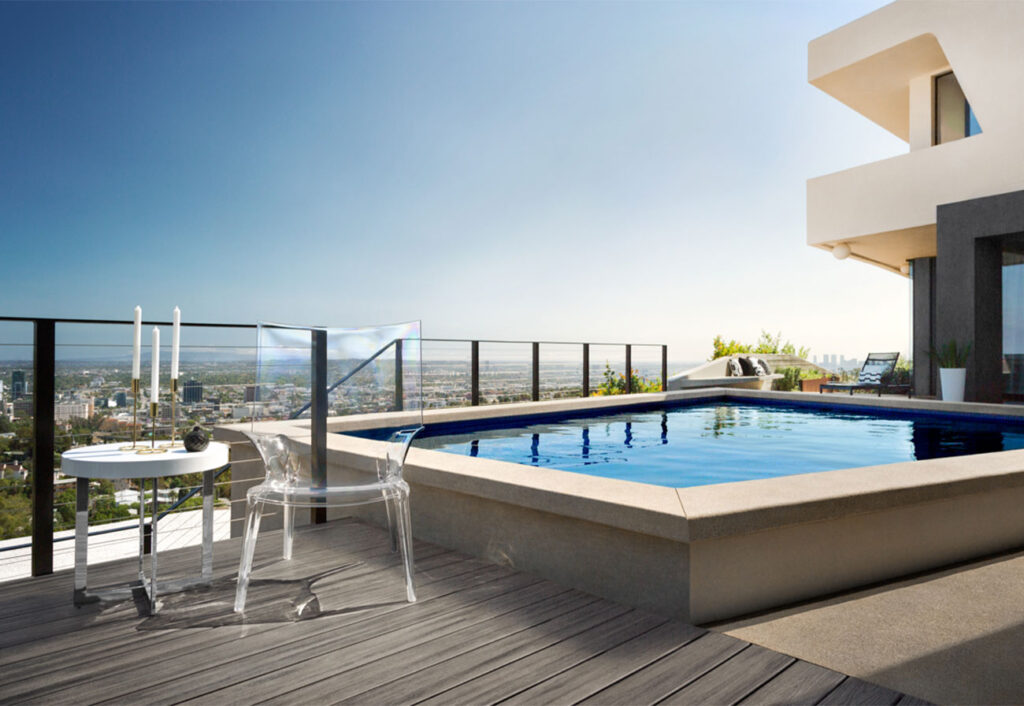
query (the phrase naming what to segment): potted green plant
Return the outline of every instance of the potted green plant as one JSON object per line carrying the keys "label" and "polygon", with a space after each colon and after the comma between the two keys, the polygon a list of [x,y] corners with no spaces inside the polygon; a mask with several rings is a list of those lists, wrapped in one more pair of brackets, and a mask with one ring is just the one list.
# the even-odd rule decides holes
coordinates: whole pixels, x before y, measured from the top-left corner
{"label": "potted green plant", "polygon": [[951,340],[939,348],[933,348],[930,353],[931,357],[939,367],[941,398],[945,401],[963,401],[966,375],[966,366],[971,348],[971,343],[960,345],[955,340]]}

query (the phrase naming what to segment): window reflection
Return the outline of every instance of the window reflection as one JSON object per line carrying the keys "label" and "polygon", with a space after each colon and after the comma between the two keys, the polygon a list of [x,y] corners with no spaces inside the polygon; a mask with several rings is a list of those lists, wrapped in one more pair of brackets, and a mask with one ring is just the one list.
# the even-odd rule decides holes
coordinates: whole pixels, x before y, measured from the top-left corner
{"label": "window reflection", "polygon": [[934,144],[941,144],[980,133],[981,129],[976,117],[956,77],[952,72],[934,77]]}

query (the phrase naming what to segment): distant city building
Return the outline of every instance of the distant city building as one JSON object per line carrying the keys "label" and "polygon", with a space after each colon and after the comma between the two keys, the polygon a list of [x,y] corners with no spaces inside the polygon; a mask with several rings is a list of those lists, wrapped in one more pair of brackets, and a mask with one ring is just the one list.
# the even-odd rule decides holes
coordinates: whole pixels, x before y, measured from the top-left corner
{"label": "distant city building", "polygon": [[253,417],[261,417],[263,414],[263,409],[264,405],[258,403],[256,404],[249,403],[250,404],[235,405],[231,410],[231,417],[234,419],[241,419]]}
{"label": "distant city building", "polygon": [[25,468],[19,464],[9,464],[5,463],[0,466],[0,478],[18,480],[22,481],[27,480],[29,474]]}
{"label": "distant city building", "polygon": [[126,407],[128,400],[126,391],[120,391],[114,394],[114,401],[117,407]]}
{"label": "distant city building", "polygon": [[33,404],[31,400],[22,398],[23,399],[15,399],[12,404],[11,411],[11,419],[22,419],[31,417],[33,414]]}
{"label": "distant city building", "polygon": [[4,384],[1,380],[0,383],[0,404],[2,404],[4,400]]}
{"label": "distant city building", "polygon": [[93,416],[94,406],[92,399],[85,401],[79,401],[56,404],[54,408],[54,420],[60,422],[66,422],[73,418],[78,418],[87,419]]}
{"label": "distant city building", "polygon": [[257,387],[254,385],[246,385],[245,390],[245,402],[254,402],[256,399],[256,391]]}
{"label": "distant city building", "polygon": [[184,383],[182,389],[182,402],[185,404],[194,404],[198,403],[202,400],[203,386],[201,382],[194,380],[189,380]]}
{"label": "distant city building", "polygon": [[12,395],[13,399],[19,399],[25,397],[28,393],[25,376],[25,372],[20,370],[16,370],[12,372]]}

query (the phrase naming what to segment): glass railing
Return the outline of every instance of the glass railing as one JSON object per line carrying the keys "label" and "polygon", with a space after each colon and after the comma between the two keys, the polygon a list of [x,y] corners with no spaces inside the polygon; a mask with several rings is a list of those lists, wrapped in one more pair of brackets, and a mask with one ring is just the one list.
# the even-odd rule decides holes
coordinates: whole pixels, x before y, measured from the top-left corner
{"label": "glass railing", "polygon": [[[148,443],[154,437],[179,436],[196,424],[205,428],[249,420],[260,395],[256,387],[256,325],[183,323],[179,384],[172,417],[167,374],[171,337],[169,322],[145,323],[144,332],[157,325],[161,328],[162,391],[156,419],[149,417],[149,349],[143,344],[140,403],[136,411],[131,386],[131,321],[59,320],[0,317],[0,548],[0,581],[71,568],[74,560],[75,479],[61,474],[61,453],[75,447],[106,443]],[[668,348],[660,345],[642,345],[454,339],[422,339],[422,391],[426,409],[663,390]],[[92,481],[89,494],[89,563],[136,556],[139,548],[139,489],[136,481]],[[164,478],[158,489],[160,549],[199,545],[201,541],[200,475]],[[218,473],[215,483],[214,539],[227,539],[232,533],[232,503],[244,503],[244,489],[234,491],[229,466]],[[331,400],[330,414],[357,413],[360,407],[347,400]],[[36,392],[52,389],[52,405],[38,404]],[[296,386],[296,395],[309,394],[308,382]],[[378,377],[390,369],[386,361],[372,372]],[[41,528],[34,524],[35,515],[49,518]],[[273,418],[270,407],[260,409],[263,418]],[[153,498],[147,494],[146,516],[150,514]],[[53,383],[36,386],[36,376]],[[627,381],[627,362],[634,372]],[[42,409],[38,426],[34,417]]]}

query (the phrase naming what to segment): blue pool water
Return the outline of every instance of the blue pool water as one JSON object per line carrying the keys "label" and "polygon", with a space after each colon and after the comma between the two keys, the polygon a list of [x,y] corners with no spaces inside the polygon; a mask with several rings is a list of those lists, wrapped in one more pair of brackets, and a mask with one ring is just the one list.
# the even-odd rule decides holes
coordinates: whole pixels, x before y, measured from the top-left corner
{"label": "blue pool water", "polygon": [[582,416],[507,419],[482,423],[460,423],[430,426],[416,439],[415,447],[673,487],[684,487],[934,458],[1024,448],[1024,422],[1006,418],[983,419],[976,416],[923,414],[807,405],[724,401]]}

